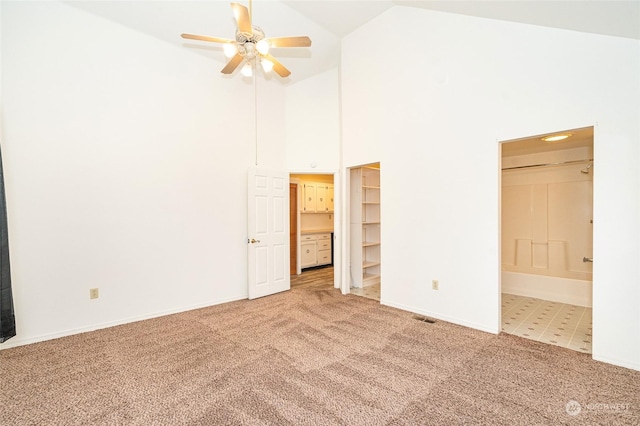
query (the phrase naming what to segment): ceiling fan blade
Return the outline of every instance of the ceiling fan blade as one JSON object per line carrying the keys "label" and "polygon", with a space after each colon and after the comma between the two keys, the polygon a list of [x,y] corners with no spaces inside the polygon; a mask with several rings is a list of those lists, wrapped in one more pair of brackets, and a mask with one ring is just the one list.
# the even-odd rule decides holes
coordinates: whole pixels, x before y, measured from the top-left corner
{"label": "ceiling fan blade", "polygon": [[253,34],[252,27],[250,16],[247,7],[241,4],[237,3],[231,3],[231,5],[234,15],[236,21],[238,26],[238,30],[242,33]]}
{"label": "ceiling fan blade", "polygon": [[231,74],[238,66],[243,60],[243,57],[238,53],[233,57],[221,71],[221,73],[226,74]]}
{"label": "ceiling fan blade", "polygon": [[275,48],[280,47],[307,47],[311,46],[311,39],[307,36],[297,36],[295,37],[275,37],[265,39],[269,42],[270,46]]}
{"label": "ceiling fan blade", "polygon": [[182,33],[181,36],[182,38],[195,40],[211,42],[224,43],[230,43],[235,42],[234,40],[222,38],[208,36],[189,34]]}
{"label": "ceiling fan blade", "polygon": [[283,66],[280,62],[271,55],[265,55],[265,58],[273,63],[273,70],[282,77],[286,77],[290,75],[291,73],[287,68]]}

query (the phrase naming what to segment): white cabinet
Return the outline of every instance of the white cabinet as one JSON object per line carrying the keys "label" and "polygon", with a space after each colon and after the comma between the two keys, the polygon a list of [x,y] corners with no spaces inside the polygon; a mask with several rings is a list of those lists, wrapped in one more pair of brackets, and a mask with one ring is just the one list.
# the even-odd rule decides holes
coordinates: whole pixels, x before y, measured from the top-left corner
{"label": "white cabinet", "polygon": [[322,213],[333,212],[333,186],[322,183],[302,183],[303,202],[301,205],[301,212],[306,213]]}
{"label": "white cabinet", "polygon": [[315,212],[316,208],[316,185],[314,184],[306,183],[302,185],[303,198],[304,202],[302,204],[302,212]]}
{"label": "white cabinet", "polygon": [[319,233],[317,234],[307,234],[302,236],[301,243],[301,268],[305,268],[331,264],[332,260],[331,233]]}
{"label": "white cabinet", "polygon": [[320,184],[316,184],[316,199],[315,212],[327,212],[327,198],[326,200],[327,192],[327,186]]}
{"label": "white cabinet", "polygon": [[351,200],[351,217],[350,221],[351,231],[351,254],[352,286],[359,288],[369,285],[380,283],[381,279],[381,259],[380,255],[381,241],[380,229],[381,225],[380,214],[380,171],[379,164],[351,169],[350,179]]}
{"label": "white cabinet", "polygon": [[327,201],[326,208],[327,212],[333,212],[334,210],[334,186],[332,185],[327,185],[327,193],[326,197]]}
{"label": "white cabinet", "polygon": [[317,242],[315,239],[311,241],[305,241],[304,238],[301,244],[301,268],[305,268],[315,266],[317,265],[318,258],[317,255]]}
{"label": "white cabinet", "polygon": [[318,265],[326,265],[332,263],[331,238],[331,234],[327,233],[323,234],[317,234],[317,245]]}

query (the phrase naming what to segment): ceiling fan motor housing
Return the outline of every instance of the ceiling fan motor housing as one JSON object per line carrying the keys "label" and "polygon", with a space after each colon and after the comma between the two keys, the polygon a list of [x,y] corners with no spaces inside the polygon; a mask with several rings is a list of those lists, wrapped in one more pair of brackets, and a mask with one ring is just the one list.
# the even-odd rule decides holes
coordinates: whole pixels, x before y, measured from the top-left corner
{"label": "ceiling fan motor housing", "polygon": [[254,32],[251,34],[237,30],[235,35],[236,41],[238,45],[238,52],[247,59],[251,59],[257,56],[256,44],[261,40],[265,39],[265,35],[262,29],[257,26],[252,26]]}

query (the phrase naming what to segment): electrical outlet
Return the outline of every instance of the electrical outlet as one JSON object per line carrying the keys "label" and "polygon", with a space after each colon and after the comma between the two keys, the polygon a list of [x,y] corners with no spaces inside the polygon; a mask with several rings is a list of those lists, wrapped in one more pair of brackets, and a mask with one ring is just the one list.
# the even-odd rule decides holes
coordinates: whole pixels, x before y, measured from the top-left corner
{"label": "electrical outlet", "polygon": [[99,296],[99,289],[97,288],[91,288],[90,291],[90,299],[97,299]]}
{"label": "electrical outlet", "polygon": [[439,284],[438,280],[432,280],[432,289],[434,290],[438,290],[439,288]]}

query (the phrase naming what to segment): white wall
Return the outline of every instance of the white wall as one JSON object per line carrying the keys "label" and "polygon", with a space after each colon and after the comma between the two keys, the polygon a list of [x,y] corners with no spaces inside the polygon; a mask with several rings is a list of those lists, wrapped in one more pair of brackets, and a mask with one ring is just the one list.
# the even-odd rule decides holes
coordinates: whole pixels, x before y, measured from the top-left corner
{"label": "white wall", "polygon": [[[382,303],[492,332],[500,331],[499,191],[500,171],[498,142],[555,131],[595,125],[595,157],[599,169],[594,181],[594,223],[593,358],[640,370],[640,251],[638,240],[640,177],[638,173],[640,97],[640,42],[631,40],[400,7],[396,7],[346,37],[343,42],[342,95],[345,166],[379,160],[382,168]],[[438,279],[440,291],[431,290],[431,279]]]}
{"label": "white wall", "polygon": [[[7,347],[104,326],[246,297],[246,170],[255,164],[254,101],[253,83],[238,76],[223,78],[218,71],[220,65],[182,47],[177,47],[58,2],[2,2],[2,147],[4,156],[17,336],[2,346]],[[268,168],[284,168],[284,89],[264,79],[259,82],[258,165]],[[89,288],[99,287],[101,298],[89,301]]]}
{"label": "white wall", "polygon": [[334,69],[297,83],[286,89],[286,137],[287,145],[286,149],[287,167],[289,171],[317,173],[321,172],[334,173],[339,169],[340,159],[340,134],[339,89],[338,70]]}
{"label": "white wall", "polygon": [[[313,174],[324,173],[333,175],[335,210],[332,218],[334,233],[334,243],[333,254],[335,271],[342,271],[342,266],[345,240],[344,227],[341,226],[345,208],[342,199],[344,180],[340,172],[341,155],[339,73],[338,69],[333,69],[304,80],[288,87],[286,91],[286,103],[285,107],[286,159],[287,169],[293,173],[308,173]],[[340,273],[335,273],[334,287],[339,288],[344,279]],[[314,222],[313,227],[320,225]]]}

